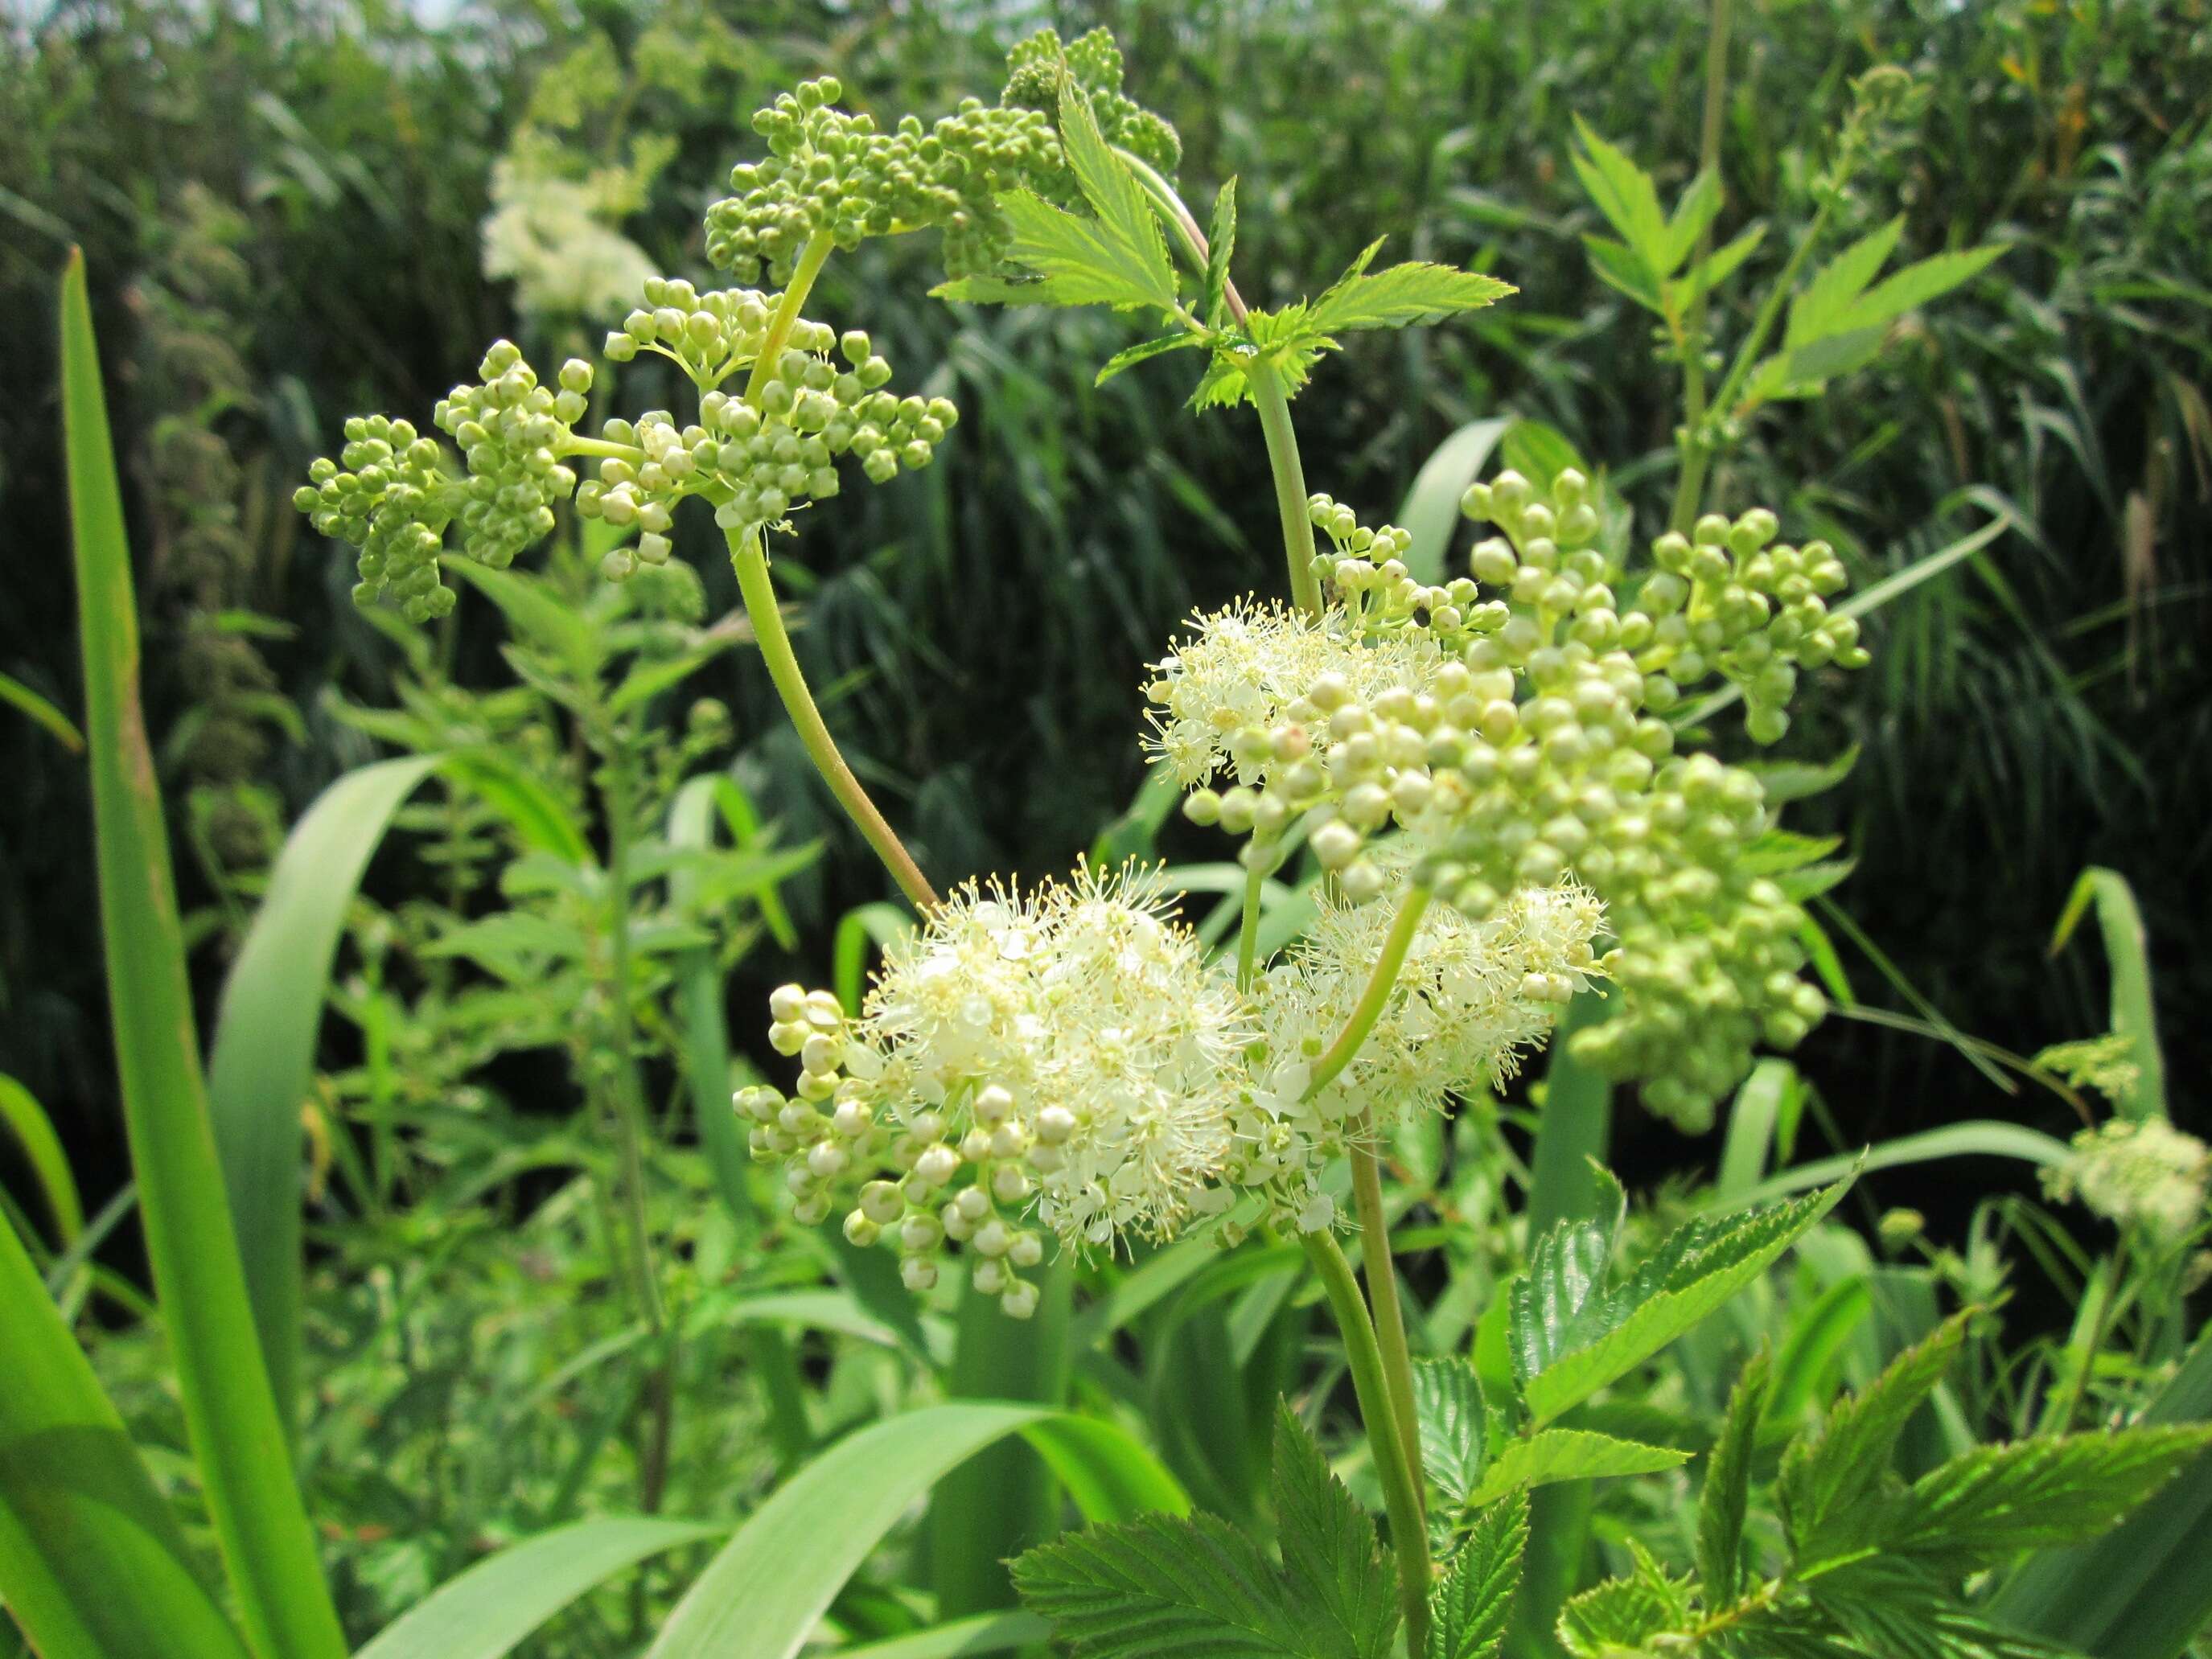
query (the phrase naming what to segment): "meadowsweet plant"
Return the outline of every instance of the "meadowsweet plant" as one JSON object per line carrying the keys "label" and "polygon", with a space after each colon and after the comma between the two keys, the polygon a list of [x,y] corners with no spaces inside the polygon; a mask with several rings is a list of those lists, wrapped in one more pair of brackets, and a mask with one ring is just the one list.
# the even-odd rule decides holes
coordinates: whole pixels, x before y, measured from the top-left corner
{"label": "meadowsweet plant", "polygon": [[[1277,1455],[1287,1584],[1279,1606],[1176,1605],[1194,1653],[1233,1626],[1268,1650],[1382,1656],[1400,1633],[1418,1659],[1471,1659],[1494,1650],[1528,1490],[1554,1481],[1672,1468],[1680,1453],[1559,1424],[1757,1277],[1836,1203],[1840,1189],[1683,1228],[1629,1276],[1607,1278],[1621,1218],[1566,1224],[1537,1241],[1511,1306],[1510,1376],[1416,1371],[1390,1255],[1376,1148],[1401,1122],[1494,1089],[1586,989],[1606,996],[1575,1052],[1680,1125],[1702,1129],[1765,1046],[1792,1047],[1824,1012],[1802,970],[1805,848],[1781,835],[1763,775],[1699,746],[1735,702],[1754,744],[1781,738],[1806,681],[1867,663],[1833,549],[1787,538],[1774,511],[1705,512],[1697,469],[1725,434],[1695,424],[1673,523],[1641,541],[1601,471],[1575,462],[1498,471],[1464,495],[1474,532],[1455,569],[1417,574],[1412,534],[1308,489],[1289,405],[1348,334],[1443,322],[1513,293],[1496,277],[1420,261],[1378,267],[1379,241],[1311,298],[1255,309],[1234,283],[1236,184],[1218,191],[1203,229],[1177,191],[1176,137],[1122,91],[1121,58],[1103,32],[1066,46],[1048,30],[1015,49],[998,104],[968,100],[934,125],[846,112],[836,80],[806,82],[755,116],[768,155],[740,164],[707,220],[706,251],[738,287],[653,276],[603,348],[610,365],[659,355],[695,388],[695,407],[586,420],[599,371],[575,360],[548,384],[505,342],[432,415],[461,459],[406,422],[359,420],[297,500],[319,526],[360,549],[361,599],[431,618],[452,606],[441,562],[504,567],[574,512],[610,544],[599,568],[617,583],[672,561],[678,513],[696,496],[724,534],[765,665],[823,776],[920,915],[857,1006],[797,983],[774,993],[768,1038],[797,1074],[736,1095],[755,1155],[781,1170],[796,1218],[896,1253],[908,1288],[929,1292],[957,1260],[970,1286],[1018,1320],[1040,1306],[1036,1269],[1054,1249],[1109,1251],[1196,1229],[1297,1238],[1338,1322],[1389,1525],[1389,1557],[1291,1427]],[[1099,379],[1194,352],[1194,410],[1253,410],[1271,467],[1287,588],[1195,617],[1149,671],[1147,751],[1183,791],[1186,817],[1235,838],[1246,880],[1235,947],[1212,957],[1154,871],[1135,866],[965,884],[941,896],[840,756],[788,645],[769,558],[858,471],[873,484],[927,465],[957,423],[949,401],[902,394],[867,334],[804,315],[825,262],[868,238],[939,231],[951,303],[1112,307],[1157,328],[1102,367]],[[1699,1587],[1636,1581],[1633,1616],[1580,1603],[1587,1651],[1742,1651],[1738,1628],[1801,1633],[1794,1651],[1826,1651],[1798,1595],[1805,1540],[1790,1565],[1752,1591],[1735,1536]],[[1108,1544],[1077,1541],[1026,1573],[1036,1602],[1102,1653],[1163,1613]],[[1666,221],[1595,147],[1592,168],[1665,276],[1692,255],[1718,209],[1715,186]],[[1311,917],[1288,943],[1262,947],[1269,878],[1295,859],[1310,871]],[[1278,1571],[1222,1533],[1193,1523],[1146,1547],[1214,1557],[1249,1589]],[[1424,1464],[1440,1396],[1460,1445],[1451,1482]],[[2178,1440],[2128,1466],[2145,1490],[2184,1454]],[[1365,1261],[1364,1296],[1337,1235],[1351,1225]],[[1877,1528],[1849,1548],[1905,1547]]]}

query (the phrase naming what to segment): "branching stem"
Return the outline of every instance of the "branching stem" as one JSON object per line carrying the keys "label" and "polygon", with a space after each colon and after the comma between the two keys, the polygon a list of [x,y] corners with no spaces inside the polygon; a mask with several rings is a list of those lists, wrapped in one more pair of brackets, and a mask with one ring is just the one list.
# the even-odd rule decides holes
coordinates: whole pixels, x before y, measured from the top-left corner
{"label": "branching stem", "polygon": [[939,903],[938,895],[843,758],[811,696],[785,628],[767,562],[762,533],[757,529],[726,532],[742,596],[763,661],[802,743],[835,798],[863,835],[908,898],[925,914]]}

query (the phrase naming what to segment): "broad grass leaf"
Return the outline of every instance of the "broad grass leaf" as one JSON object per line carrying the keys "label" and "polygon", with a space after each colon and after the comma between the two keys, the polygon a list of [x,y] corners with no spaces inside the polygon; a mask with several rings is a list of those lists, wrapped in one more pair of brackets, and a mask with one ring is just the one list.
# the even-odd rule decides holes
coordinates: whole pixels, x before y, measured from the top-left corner
{"label": "broad grass leaf", "polygon": [[122,1103],[153,1279],[173,1359],[186,1428],[214,1530],[252,1646],[285,1659],[338,1659],[345,1646],[289,1455],[285,1419],[270,1389],[230,1219],[201,1065],[161,796],[138,693],[139,634],[124,519],[82,256],[73,253],[63,282],[61,355],[64,447],[77,588],[100,916]]}
{"label": "broad grass leaf", "polygon": [[562,1610],[612,1576],[653,1555],[726,1532],[726,1527],[646,1516],[599,1516],[511,1544],[444,1583],[360,1649],[354,1659],[501,1659]]}
{"label": "broad grass leaf", "polygon": [[259,1343],[280,1413],[290,1428],[299,1397],[302,1335],[301,1109],[313,1086],[317,1044],[339,937],[364,872],[398,810],[441,761],[431,755],[386,760],[343,775],[319,796],[287,838],[222,994],[207,1072],[211,1117]]}
{"label": "broad grass leaf", "polygon": [[7,1376],[0,1390],[0,1597],[36,1652],[50,1659],[113,1659],[121,1655],[188,1653],[195,1659],[247,1659],[247,1650],[200,1579],[178,1520],[160,1492],[10,1224],[0,1218],[0,1323],[7,1332]]}

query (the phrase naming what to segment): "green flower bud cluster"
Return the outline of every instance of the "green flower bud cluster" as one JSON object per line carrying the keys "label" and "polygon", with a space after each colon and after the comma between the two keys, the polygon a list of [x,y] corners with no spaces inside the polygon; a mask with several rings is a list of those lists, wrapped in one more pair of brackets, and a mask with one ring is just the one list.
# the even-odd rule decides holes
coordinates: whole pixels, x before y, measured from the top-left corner
{"label": "green flower bud cluster", "polygon": [[575,474],[560,459],[582,416],[592,380],[590,365],[573,359],[562,370],[558,391],[544,386],[514,345],[503,340],[492,345],[480,365],[478,384],[458,386],[435,406],[434,419],[462,451],[465,476],[450,474],[437,444],[409,423],[380,416],[352,418],[345,425],[346,445],[337,459],[319,459],[309,468],[310,484],[295,492],[294,503],[320,532],[360,549],[356,601],[365,605],[388,592],[415,622],[445,615],[455,597],[441,581],[436,564],[448,527],[459,524],[462,553],[492,568],[502,568],[554,527],[553,506],[575,489]]}
{"label": "green flower bud cluster", "polygon": [[[1180,140],[1172,125],[1127,97],[1123,90],[1125,64],[1119,48],[1108,29],[1097,27],[1064,47],[1057,32],[1048,26],[1017,45],[1008,53],[1008,78],[1001,96],[1001,106],[1038,111],[1057,118],[1063,76],[1085,92],[1105,142],[1139,157],[1164,175],[1172,176],[1182,160]],[[1060,186],[1070,200],[1074,193],[1068,185]]]}
{"label": "green flower bud cluster", "polygon": [[1255,837],[1246,860],[1273,859],[1273,842],[1304,817],[1313,854],[1353,903],[1377,898],[1410,878],[1480,921],[1519,895],[1572,878],[1602,899],[1615,946],[1601,965],[1622,988],[1613,1018],[1576,1034],[1577,1054],[1617,1080],[1638,1080],[1652,1109],[1695,1130],[1748,1069],[1755,1043],[1794,1047],[1824,1012],[1823,999],[1802,979],[1801,909],[1743,855],[1773,821],[1759,778],[1705,754],[1677,755],[1675,731],[1659,714],[1679,701],[1686,666],[1758,679],[1756,708],[1780,718],[1800,664],[1856,665],[1865,653],[1820,601],[1839,585],[1840,568],[1826,549],[1776,549],[1771,514],[1700,525],[1698,538],[1662,538],[1658,568],[1624,605],[1588,479],[1568,470],[1544,499],[1512,471],[1469,492],[1467,509],[1510,529],[1473,550],[1473,579],[1427,586],[1407,573],[1403,532],[1360,527],[1350,509],[1316,495],[1309,514],[1333,545],[1316,561],[1332,601],[1319,620],[1247,608],[1200,619],[1199,638],[1159,666],[1152,689],[1158,753],[1191,785],[1228,769],[1232,787],[1200,787],[1185,800],[1187,817]]}
{"label": "green flower bud cluster", "polygon": [[[1000,194],[1023,187],[1064,202],[1076,194],[1055,131],[1062,51],[1057,35],[1048,30],[1016,47],[1009,60],[1013,79],[998,107],[971,97],[929,127],[910,114],[886,132],[869,116],[837,108],[843,88],[833,76],[809,81],[756,112],[752,125],[769,144],[769,156],[732,170],[732,197],[713,204],[706,220],[709,260],[750,282],[765,268],[773,281],[786,282],[808,240],[823,234],[848,250],[866,238],[928,228],[943,231],[945,266],[954,277],[992,271],[1000,267],[1010,234],[995,204]],[[1065,52],[1067,73],[1089,93],[1104,135],[1170,172],[1180,153],[1171,127],[1121,95],[1120,55],[1102,29]]]}
{"label": "green flower bud cluster", "polygon": [[699,292],[688,281],[653,276],[642,283],[643,305],[628,313],[621,327],[607,334],[602,349],[611,362],[629,363],[642,350],[665,356],[678,363],[696,384],[710,388],[757,356],[768,333],[775,296],[749,289]]}
{"label": "green flower bud cluster", "polygon": [[1372,529],[1360,526],[1352,509],[1318,492],[1308,498],[1308,520],[1331,539],[1332,550],[1318,554],[1313,564],[1316,577],[1346,611],[1356,629],[1370,636],[1407,629],[1420,629],[1439,641],[1462,642],[1467,636],[1495,632],[1510,619],[1510,610],[1504,601],[1482,601],[1477,582],[1464,575],[1442,586],[1425,586],[1413,578],[1403,559],[1412,543],[1411,532],[1392,525]]}
{"label": "green flower bud cluster", "polygon": [[1037,1305],[1037,1285],[1020,1274],[1044,1260],[1044,1238],[1019,1222],[1042,1173],[1058,1168],[1058,1149],[1075,1132],[1073,1116],[1050,1106],[1025,1119],[1008,1090],[994,1085],[976,1089],[955,1114],[967,1127],[957,1133],[945,1109],[921,1109],[899,1118],[873,1085],[881,1067],[866,1045],[854,1041],[844,1011],[832,994],[790,984],[771,994],[769,1040],[779,1053],[799,1059],[802,1069],[792,1097],[764,1085],[738,1091],[732,1100],[757,1158],[781,1164],[799,1222],[814,1225],[842,1207],[844,1235],[858,1247],[884,1244],[898,1250],[906,1287],[918,1292],[935,1285],[951,1244],[973,1260],[969,1281],[1014,1318],[1029,1318]]}
{"label": "green flower bud cluster", "polygon": [[1577,549],[1583,535],[1595,535],[1597,517],[1581,475],[1568,470],[1554,484],[1553,502],[1539,501],[1526,482],[1510,471],[1470,488],[1462,505],[1468,517],[1497,522],[1508,536],[1479,544],[1471,560],[1477,578],[1536,611],[1540,627],[1569,616],[1582,619],[1569,633],[1601,649],[1618,643],[1647,677],[1644,704],[1656,714],[1670,712],[1685,690],[1717,672],[1742,690],[1747,708],[1747,730],[1756,743],[1771,744],[1784,734],[1800,668],[1860,668],[1869,661],[1855,617],[1831,615],[1826,601],[1848,584],[1845,568],[1827,543],[1773,546],[1779,520],[1768,508],[1752,508],[1732,522],[1718,514],[1700,517],[1689,536],[1669,531],[1651,544],[1653,569],[1635,590],[1633,606],[1616,613],[1609,581],[1620,577],[1594,550]]}
{"label": "green flower bud cluster", "polygon": [[797,507],[839,494],[838,458],[853,455],[872,483],[886,483],[903,471],[927,466],[958,417],[955,405],[943,398],[900,397],[885,390],[891,368],[859,330],[839,336],[827,325],[799,319],[755,402],[710,389],[701,398],[698,422],[679,427],[667,411],[648,411],[635,421],[611,420],[603,428],[603,439],[632,453],[601,459],[598,475],[577,489],[578,513],[622,528],[640,527],[637,544],[611,550],[601,567],[609,579],[623,580],[638,568],[667,562],[674,508],[686,495],[702,495],[715,505],[717,522],[730,530],[778,522]]}
{"label": "green flower bud cluster", "polygon": [[971,97],[928,130],[909,115],[890,133],[878,131],[872,118],[835,107],[842,89],[834,78],[805,82],[755,114],[754,127],[770,144],[767,160],[736,166],[730,178],[734,196],[713,204],[706,219],[708,259],[749,280],[765,266],[775,281],[785,281],[810,237],[824,234],[848,250],[866,238],[927,227],[945,231],[947,264],[959,274],[994,265],[1006,235],[994,203],[997,195],[1063,167],[1055,132],[1049,119],[1034,111],[991,108]]}

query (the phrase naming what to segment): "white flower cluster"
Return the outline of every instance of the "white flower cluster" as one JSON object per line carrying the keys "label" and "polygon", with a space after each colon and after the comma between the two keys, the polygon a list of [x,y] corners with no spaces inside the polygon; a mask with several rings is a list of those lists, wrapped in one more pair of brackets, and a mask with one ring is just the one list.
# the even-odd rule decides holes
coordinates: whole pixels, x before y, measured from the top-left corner
{"label": "white flower cluster", "polygon": [[588,185],[547,173],[509,157],[495,165],[491,183],[492,211],[483,224],[483,264],[487,276],[515,281],[517,307],[526,314],[546,318],[598,319],[621,312],[655,268],[645,252],[616,228],[603,193]]}
{"label": "white flower cluster", "polygon": [[2116,1119],[2074,1137],[2072,1158],[2044,1172],[2045,1192],[2055,1201],[2076,1200],[2124,1228],[2139,1226],[2161,1242],[2179,1241],[2204,1220],[2212,1175],[2212,1146],[2176,1128],[2166,1118],[2154,1116],[2139,1120]]}
{"label": "white flower cluster", "polygon": [[1429,683],[1443,657],[1426,634],[1400,633],[1368,644],[1358,641],[1346,611],[1333,608],[1318,620],[1276,602],[1244,599],[1217,612],[1194,614],[1188,624],[1194,637],[1151,669],[1148,750],[1188,788],[1229,775],[1242,787],[1261,783],[1278,763],[1293,764],[1310,755],[1310,745],[1260,741],[1293,724],[1313,686],[1330,675],[1339,676],[1351,698],[1364,703],[1391,690],[1417,691]]}
{"label": "white flower cluster", "polygon": [[[1340,1125],[1372,1101],[1431,1103],[1500,1085],[1516,1074],[1522,1053],[1547,1039],[1560,1007],[1599,972],[1591,941],[1602,925],[1602,905],[1571,878],[1554,887],[1519,890],[1480,921],[1442,904],[1426,909],[1382,1013],[1348,1066],[1311,1103],[1323,1124]],[[1264,973],[1261,995],[1271,1052],[1312,1060],[1350,1017],[1394,919],[1388,904],[1355,905],[1328,899],[1306,936]]]}
{"label": "white flower cluster", "polygon": [[1038,1219],[1073,1246],[1170,1233],[1197,1204],[1231,1152],[1231,1115],[1243,1088],[1242,1054],[1255,1035],[1245,1003],[1164,902],[1154,876],[1080,869],[1068,884],[1046,883],[1030,891],[969,884],[933,911],[924,928],[891,948],[858,1020],[848,1020],[827,993],[778,992],[770,1039],[805,1068],[794,1102],[757,1089],[738,1095],[758,1154],[784,1159],[803,1218],[826,1215],[831,1195],[860,1183],[845,1230],[858,1243],[890,1236],[906,1255],[908,1284],[923,1289],[936,1278],[935,1255],[946,1237],[985,1257],[974,1279],[1018,1317],[1034,1307],[1035,1290],[1013,1270],[1041,1259],[1041,1244],[1013,1218],[1033,1196]]}
{"label": "white flower cluster", "polygon": [[1169,1236],[1194,1217],[1220,1215],[1249,1191],[1276,1221],[1311,1231],[1334,1218],[1318,1177],[1371,1107],[1404,1110],[1509,1075],[1515,1049],[1541,1038],[1560,1005],[1590,972],[1599,906],[1571,885],[1517,895],[1482,922],[1442,910],[1422,933],[1380,1022],[1355,1066],[1323,1089],[1312,1086],[1313,1060],[1347,1018],[1379,946],[1381,909],[1328,902],[1309,941],[1243,994],[1174,915],[1154,872],[1079,868],[1071,881],[1020,890],[968,884],[933,911],[921,929],[892,946],[857,1018],[824,992],[784,987],[772,999],[771,1043],[802,1064],[794,1098],[757,1086],[736,1096],[757,1156],[781,1163],[801,1221],[817,1222],[846,1205],[845,1232],[855,1243],[896,1245],[910,1288],[934,1285],[948,1240],[980,1258],[972,1279],[1018,1317],[1034,1310],[1036,1291],[1018,1272],[1043,1256],[1029,1215],[1074,1249]]}

